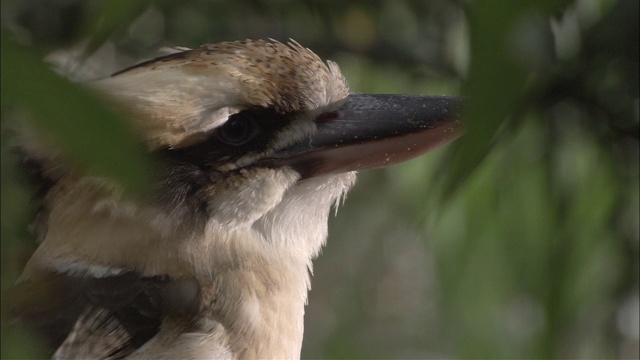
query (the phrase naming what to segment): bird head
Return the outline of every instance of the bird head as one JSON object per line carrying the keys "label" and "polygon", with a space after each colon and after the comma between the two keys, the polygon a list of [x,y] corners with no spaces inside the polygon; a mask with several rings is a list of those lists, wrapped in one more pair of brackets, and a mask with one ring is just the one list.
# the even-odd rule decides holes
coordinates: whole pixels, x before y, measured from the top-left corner
{"label": "bird head", "polygon": [[[337,64],[323,61],[311,51],[295,42],[257,41],[243,41],[204,45],[198,49],[181,51],[136,65],[88,85],[107,96],[121,109],[160,161],[163,171],[154,187],[155,199],[152,204],[137,204],[124,199],[108,181],[76,175],[62,176],[56,184],[65,190],[51,191],[45,200],[48,208],[47,240],[43,244],[39,265],[57,270],[69,263],[92,264],[108,267],[131,268],[150,275],[195,267],[203,271],[217,263],[201,253],[227,254],[234,262],[246,261],[248,252],[255,252],[258,258],[287,254],[306,263],[315,256],[326,239],[328,214],[331,206],[338,203],[354,183],[356,170],[387,166],[412,158],[452,140],[460,134],[458,115],[459,100],[454,98],[402,95],[368,95],[351,93]],[[86,230],[70,240],[68,233],[70,228]],[[137,249],[155,249],[143,257],[137,256]],[[122,232],[121,236],[114,236],[114,226]]]}
{"label": "bird head", "polygon": [[[300,350],[303,308],[309,284],[308,270],[326,239],[328,215],[332,206],[338,204],[355,182],[356,170],[389,166],[414,157],[454,139],[461,134],[458,113],[461,100],[451,97],[403,95],[367,95],[351,92],[337,64],[325,61],[296,42],[248,41],[208,44],[193,50],[184,50],[133,66],[104,79],[86,84],[103,95],[121,109],[162,166],[153,190],[153,200],[144,203],[127,198],[111,180],[86,176],[73,169],[55,177],[44,199],[43,216],[38,216],[43,239],[23,274],[23,281],[52,273],[76,277],[110,277],[133,272],[143,278],[158,277],[178,279],[195,278],[200,289],[211,288],[216,301],[203,295],[198,301],[202,317],[221,323],[234,341],[273,327],[291,335],[292,354]],[[42,147],[25,145],[25,152],[48,169],[57,165]],[[263,340],[268,334],[255,343],[277,344],[279,340]],[[284,316],[283,305],[297,315]],[[252,354],[269,353],[258,346]],[[231,343],[233,351],[244,347]],[[189,291],[191,297],[200,293]]]}

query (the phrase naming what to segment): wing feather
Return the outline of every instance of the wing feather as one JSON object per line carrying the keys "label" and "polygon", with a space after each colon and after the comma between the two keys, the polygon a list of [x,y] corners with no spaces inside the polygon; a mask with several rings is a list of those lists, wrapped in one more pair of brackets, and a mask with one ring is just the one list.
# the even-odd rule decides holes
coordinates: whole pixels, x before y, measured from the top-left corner
{"label": "wing feather", "polygon": [[198,283],[193,278],[185,279],[171,279],[166,276],[143,277],[133,271],[124,274],[99,278],[72,276],[64,274],[48,274],[38,279],[26,280],[16,286],[11,293],[10,301],[14,315],[31,329],[46,339],[54,358],[77,359],[114,359],[126,357],[159,333],[164,317],[178,315],[188,320],[194,317],[199,307],[200,292]]}

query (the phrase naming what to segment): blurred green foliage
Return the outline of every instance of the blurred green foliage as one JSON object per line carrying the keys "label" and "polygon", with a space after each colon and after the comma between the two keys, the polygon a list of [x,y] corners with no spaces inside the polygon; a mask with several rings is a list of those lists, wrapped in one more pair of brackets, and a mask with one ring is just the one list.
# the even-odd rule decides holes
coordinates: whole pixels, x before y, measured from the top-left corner
{"label": "blurred green foliage", "polygon": [[[60,143],[70,157],[98,174],[116,177],[135,192],[153,169],[118,116],[78,85],[55,75],[41,59],[56,63],[53,67],[72,79],[94,79],[157,54],[160,46],[197,46],[202,43],[249,38],[293,39],[339,64],[355,92],[467,95],[471,102],[465,113],[467,134],[455,143],[422,158],[388,169],[365,172],[330,226],[329,244],[317,262],[307,313],[304,358],[638,358],[639,289],[638,92],[638,1],[630,0],[530,1],[335,1],[331,0],[283,1],[80,1],[8,0],[2,2],[2,294],[6,294],[36,244],[25,229],[36,207],[11,148],[11,126],[29,120]],[[37,349],[28,336],[2,331],[2,358],[37,357]]]}
{"label": "blurred green foliage", "polygon": [[[45,67],[41,60],[25,48],[17,45],[7,37],[3,37],[2,42],[3,65],[2,70],[2,88],[8,90],[2,92],[2,102],[11,110],[18,108],[28,109],[31,121],[36,124],[37,128],[51,140],[56,142],[73,160],[97,175],[116,177],[133,195],[147,191],[152,172],[151,162],[144,153],[144,149],[122,119],[114,112],[84,89],[61,78]],[[64,94],[64,96],[51,96],[54,94]]]}

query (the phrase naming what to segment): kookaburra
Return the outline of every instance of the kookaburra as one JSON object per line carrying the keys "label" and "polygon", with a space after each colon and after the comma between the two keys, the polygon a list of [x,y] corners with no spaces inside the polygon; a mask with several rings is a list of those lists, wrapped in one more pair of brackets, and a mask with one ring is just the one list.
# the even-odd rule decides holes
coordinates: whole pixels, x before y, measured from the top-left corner
{"label": "kookaburra", "polygon": [[454,139],[461,133],[458,118],[459,99],[450,96],[367,95],[350,92],[337,64],[321,61],[317,55],[295,42],[247,41],[207,44],[197,49],[181,51],[130,67],[107,78],[85,83],[121,110],[162,167],[152,187],[152,201],[128,197],[113,180],[84,174],[36,136],[26,136],[20,148],[31,163],[35,163],[47,184],[43,204],[33,227],[41,241],[14,289],[14,311],[19,319],[47,339],[54,358],[109,359],[214,359],[299,358],[303,336],[303,318],[313,261],[326,241],[329,210],[337,206],[354,183],[357,170],[391,165],[414,157]]}

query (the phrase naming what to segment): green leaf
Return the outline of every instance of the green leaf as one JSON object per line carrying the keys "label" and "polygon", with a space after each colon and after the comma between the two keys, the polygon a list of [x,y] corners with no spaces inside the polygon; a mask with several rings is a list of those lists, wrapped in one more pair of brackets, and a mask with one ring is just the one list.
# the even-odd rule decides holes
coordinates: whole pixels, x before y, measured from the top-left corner
{"label": "green leaf", "polygon": [[454,143],[445,165],[449,168],[449,175],[442,184],[444,190],[440,192],[445,199],[459,186],[483,159],[502,134],[502,130],[518,118],[516,113],[522,105],[523,95],[527,84],[537,65],[546,60],[545,56],[550,46],[547,13],[561,8],[568,2],[541,1],[537,2],[527,1],[508,2],[497,0],[472,1],[468,10],[471,45],[471,63],[467,80],[463,85],[462,93],[470,98],[469,103],[463,115],[466,127],[466,135]]}
{"label": "green leaf", "polygon": [[143,194],[148,191],[152,173],[152,166],[144,148],[126,123],[102,101],[78,84],[72,83],[56,75],[42,63],[39,56],[28,49],[13,42],[3,32],[1,52],[3,61],[1,74],[2,97],[3,107],[17,106],[28,111],[30,117],[41,132],[49,136],[65,153],[71,160],[95,175],[110,177],[118,182],[129,192]]}

